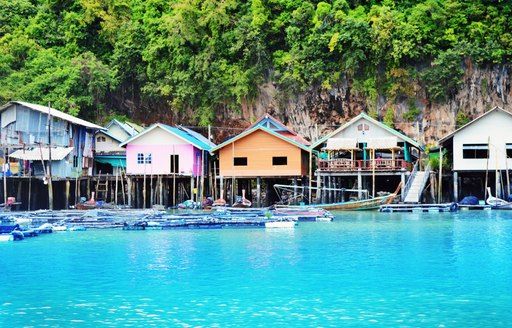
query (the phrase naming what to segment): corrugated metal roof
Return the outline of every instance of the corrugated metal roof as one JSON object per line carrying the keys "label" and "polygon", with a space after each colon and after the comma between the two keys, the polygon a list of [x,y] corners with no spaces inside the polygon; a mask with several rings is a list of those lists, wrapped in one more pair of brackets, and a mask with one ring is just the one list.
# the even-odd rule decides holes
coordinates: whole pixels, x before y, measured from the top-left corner
{"label": "corrugated metal roof", "polygon": [[[94,129],[104,129],[100,126],[95,124],[73,116],[53,108],[50,109],[50,115],[72,123]],[[0,107],[0,112],[11,106],[13,104],[18,104],[26,107],[43,113],[48,114],[48,106],[45,106],[34,104],[18,101],[12,101]]]}
{"label": "corrugated metal roof", "polygon": [[[20,149],[10,154],[9,157],[24,160],[30,160],[34,161],[39,160],[49,160],[49,150],[46,146],[41,148],[35,148],[31,150]],[[52,161],[57,160],[61,160],[71,153],[74,147],[51,147],[51,155]]]}
{"label": "corrugated metal roof", "polygon": [[351,150],[358,149],[357,144],[357,139],[353,138],[331,138],[327,140],[327,143],[325,149],[328,150]]}

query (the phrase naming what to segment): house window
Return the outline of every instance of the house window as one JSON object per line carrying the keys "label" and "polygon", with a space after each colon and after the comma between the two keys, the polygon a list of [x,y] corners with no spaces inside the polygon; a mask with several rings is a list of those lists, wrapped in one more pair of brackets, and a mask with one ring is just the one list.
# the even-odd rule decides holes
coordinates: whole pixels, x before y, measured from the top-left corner
{"label": "house window", "polygon": [[170,173],[179,173],[179,155],[170,155]]}
{"label": "house window", "polygon": [[507,158],[512,158],[512,145],[511,143],[507,143],[506,146],[506,152]]}
{"label": "house window", "polygon": [[152,154],[144,153],[138,153],[137,156],[137,164],[151,164],[152,162]]}
{"label": "house window", "polygon": [[281,165],[287,165],[287,157],[273,157],[272,160],[272,165],[276,166]]}
{"label": "house window", "polygon": [[247,157],[235,157],[233,161],[233,165],[236,166],[247,166]]}
{"label": "house window", "polygon": [[464,144],[463,147],[463,158],[466,159],[484,159],[488,158],[488,145],[486,144]]}
{"label": "house window", "polygon": [[106,138],[103,136],[98,136],[96,139],[97,142],[106,142]]}

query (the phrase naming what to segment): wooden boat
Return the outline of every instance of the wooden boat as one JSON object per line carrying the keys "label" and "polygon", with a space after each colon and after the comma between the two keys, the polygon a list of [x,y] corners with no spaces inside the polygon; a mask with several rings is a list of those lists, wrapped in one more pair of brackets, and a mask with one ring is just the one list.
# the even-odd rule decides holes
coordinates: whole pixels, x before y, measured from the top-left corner
{"label": "wooden boat", "polygon": [[490,187],[487,187],[488,194],[488,198],[486,199],[486,203],[489,205],[499,207],[504,207],[509,206],[512,204],[510,203],[497,197],[492,196]]}
{"label": "wooden boat", "polygon": [[383,196],[372,198],[360,200],[342,202],[326,204],[313,204],[307,205],[314,208],[317,207],[328,210],[371,210],[378,209],[382,205],[388,204],[393,201],[397,194],[392,192],[391,194]]}
{"label": "wooden boat", "polygon": [[235,202],[232,206],[232,207],[236,207],[247,208],[252,206],[252,202],[245,198],[245,190],[242,190],[242,197]]}
{"label": "wooden boat", "polygon": [[[313,208],[321,208],[327,210],[373,210],[378,209],[381,205],[385,205],[391,203],[396,196],[401,187],[401,182],[397,188],[394,192],[387,195],[376,197],[359,200],[331,203],[309,204],[306,206]],[[347,189],[343,191],[363,192],[367,194],[367,190]],[[299,188],[306,188],[301,186],[284,186],[288,188],[288,191]],[[283,188],[283,185],[274,185],[275,189]],[[302,207],[298,205],[294,206],[290,205],[289,207],[294,208],[299,208]],[[330,188],[324,188],[324,190],[328,190]]]}
{"label": "wooden boat", "polygon": [[95,194],[96,193],[92,192],[92,196],[89,200],[75,204],[75,208],[81,210],[86,210],[95,209],[98,207],[97,203],[94,198]]}
{"label": "wooden boat", "polygon": [[213,200],[212,207],[222,207],[226,206],[226,202],[224,198],[223,197],[223,190],[221,190],[220,193],[220,198],[214,201]]}
{"label": "wooden boat", "polygon": [[296,226],[296,222],[292,220],[285,220],[281,221],[269,221],[265,222],[265,228],[293,228]]}

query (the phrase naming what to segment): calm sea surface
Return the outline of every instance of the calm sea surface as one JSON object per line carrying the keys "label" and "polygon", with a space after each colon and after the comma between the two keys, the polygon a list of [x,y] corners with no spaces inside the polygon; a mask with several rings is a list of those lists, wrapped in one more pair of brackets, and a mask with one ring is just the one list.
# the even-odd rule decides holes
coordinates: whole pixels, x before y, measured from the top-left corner
{"label": "calm sea surface", "polygon": [[469,211],[457,213],[415,213],[397,214],[372,212],[340,213],[332,223],[301,222],[295,229],[246,229],[146,231],[96,230],[56,233],[22,241],[0,243],[0,327],[272,327],[276,326],[297,327],[512,327],[512,211]]}

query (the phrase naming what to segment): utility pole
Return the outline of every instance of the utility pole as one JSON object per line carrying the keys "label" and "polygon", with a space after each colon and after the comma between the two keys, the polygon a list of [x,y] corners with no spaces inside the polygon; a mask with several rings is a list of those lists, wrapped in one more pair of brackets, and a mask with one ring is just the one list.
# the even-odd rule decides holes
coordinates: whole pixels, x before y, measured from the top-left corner
{"label": "utility pole", "polygon": [[52,122],[51,115],[51,111],[50,102],[48,105],[48,168],[47,175],[48,173],[47,180],[48,188],[49,210],[53,210],[53,196],[52,175],[52,167],[51,146],[51,120]]}

